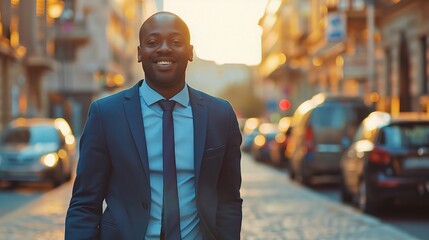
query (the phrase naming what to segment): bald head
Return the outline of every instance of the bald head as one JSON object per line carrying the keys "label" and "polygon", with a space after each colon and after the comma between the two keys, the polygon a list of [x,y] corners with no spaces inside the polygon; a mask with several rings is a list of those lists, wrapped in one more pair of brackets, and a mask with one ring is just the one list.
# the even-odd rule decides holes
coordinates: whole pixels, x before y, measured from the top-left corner
{"label": "bald head", "polygon": [[165,11],[161,11],[154,14],[144,21],[144,22],[141,27],[139,32],[139,36],[140,44],[141,44],[142,37],[146,32],[149,25],[153,25],[160,22],[173,22],[176,24],[178,24],[184,35],[188,41],[188,45],[190,42],[190,32],[188,27],[186,23],[177,15],[173,13]]}
{"label": "bald head", "polygon": [[193,60],[193,47],[190,43],[190,36],[188,27],[181,18],[174,14],[169,12],[158,12],[150,17],[142,24],[139,35],[140,44],[137,48],[137,59],[142,65],[145,75],[145,80],[149,86],[167,99],[169,99],[182,90],[185,84],[185,79],[187,64]]}

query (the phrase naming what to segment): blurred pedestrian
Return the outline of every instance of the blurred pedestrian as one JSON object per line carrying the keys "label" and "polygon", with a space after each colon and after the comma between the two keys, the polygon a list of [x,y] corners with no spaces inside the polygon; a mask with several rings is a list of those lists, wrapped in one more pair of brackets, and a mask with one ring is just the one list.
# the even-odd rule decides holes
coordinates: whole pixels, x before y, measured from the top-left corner
{"label": "blurred pedestrian", "polygon": [[[242,212],[242,201],[239,190],[241,185],[240,152],[241,137],[236,117],[231,105],[224,100],[213,97],[192,88],[185,82],[185,74],[188,62],[193,60],[193,47],[190,43],[189,29],[182,19],[170,12],[159,12],[146,19],[139,32],[138,60],[141,64],[145,74],[145,78],[129,89],[93,102],[90,108],[88,117],[80,142],[80,155],[72,196],[66,218],[65,231],[65,239],[164,239],[168,240],[187,239],[240,239]],[[103,212],[103,200],[107,206]]]}

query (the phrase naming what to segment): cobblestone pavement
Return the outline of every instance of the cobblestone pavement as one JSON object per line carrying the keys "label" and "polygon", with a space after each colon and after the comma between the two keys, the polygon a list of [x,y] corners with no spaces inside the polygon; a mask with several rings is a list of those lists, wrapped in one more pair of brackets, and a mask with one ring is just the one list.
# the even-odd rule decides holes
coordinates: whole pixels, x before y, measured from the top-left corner
{"label": "cobblestone pavement", "polygon": [[[242,163],[243,180],[242,195],[244,200],[243,211],[243,217],[242,239],[249,240],[276,240],[286,239],[290,240],[313,239],[329,240],[334,239],[355,240],[359,239],[370,240],[412,240],[416,239],[397,229],[392,226],[383,223],[374,218],[361,214],[353,209],[333,202],[311,191],[296,185],[287,179],[284,174],[277,170],[254,162],[248,155],[244,153]],[[57,240],[64,239],[64,219],[71,192],[71,183],[67,183],[46,194],[42,197],[18,210],[0,217],[0,240]]]}

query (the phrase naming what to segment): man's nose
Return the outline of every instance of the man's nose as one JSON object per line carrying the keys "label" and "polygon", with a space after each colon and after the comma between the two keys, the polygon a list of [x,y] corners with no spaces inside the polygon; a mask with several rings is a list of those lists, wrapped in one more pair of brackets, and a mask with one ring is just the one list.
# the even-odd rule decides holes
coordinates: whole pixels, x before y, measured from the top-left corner
{"label": "man's nose", "polygon": [[170,45],[169,45],[168,41],[163,41],[161,44],[160,48],[159,46],[159,51],[170,51],[171,49]]}

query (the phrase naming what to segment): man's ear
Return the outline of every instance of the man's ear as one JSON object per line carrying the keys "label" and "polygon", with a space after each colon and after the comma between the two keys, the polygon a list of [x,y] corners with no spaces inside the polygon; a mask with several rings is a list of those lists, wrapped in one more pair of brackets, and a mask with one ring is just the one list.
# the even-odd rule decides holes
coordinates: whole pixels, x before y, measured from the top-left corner
{"label": "man's ear", "polygon": [[140,54],[140,46],[137,46],[137,59],[139,63],[142,62],[142,58]]}
{"label": "man's ear", "polygon": [[188,60],[191,62],[193,61],[193,45],[190,45],[189,52]]}

